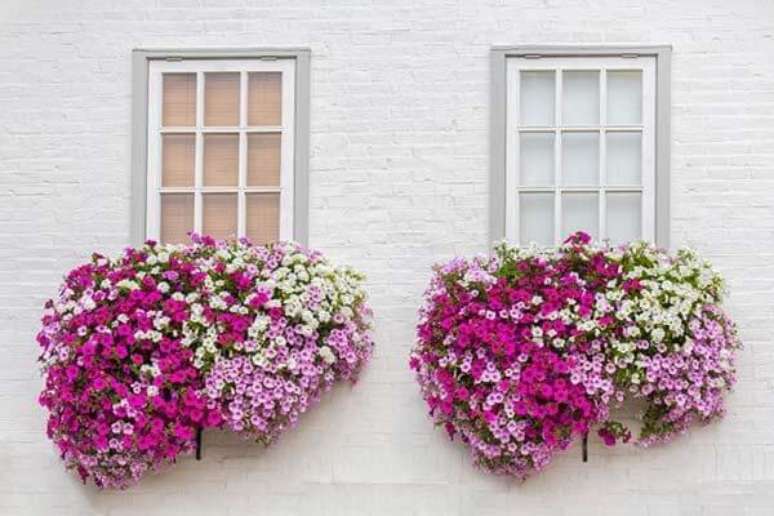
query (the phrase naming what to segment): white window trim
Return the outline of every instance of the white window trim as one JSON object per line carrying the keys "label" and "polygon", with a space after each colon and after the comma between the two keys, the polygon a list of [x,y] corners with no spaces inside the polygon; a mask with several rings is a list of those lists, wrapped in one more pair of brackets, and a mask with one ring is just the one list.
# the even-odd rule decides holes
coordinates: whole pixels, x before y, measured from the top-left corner
{"label": "white window trim", "polygon": [[[554,213],[553,244],[558,245],[567,235],[562,234],[562,194],[566,192],[585,192],[598,194],[598,230],[600,239],[607,239],[606,224],[607,219],[606,200],[608,192],[641,193],[641,237],[652,242],[655,236],[655,58],[650,56],[626,58],[606,56],[584,57],[548,57],[537,59],[518,55],[507,59],[506,170],[505,234],[509,241],[520,242],[519,205],[520,192],[545,192],[554,194]],[[599,70],[599,123],[593,126],[566,125],[562,123],[562,71]],[[563,134],[570,131],[595,132],[599,135],[599,181],[597,186],[570,187],[562,185],[562,171],[561,154]],[[554,114],[554,124],[546,127],[519,126],[520,86],[519,74],[524,71],[555,71]],[[607,120],[607,100],[606,95],[607,71],[638,70],[642,72],[642,119],[640,124],[625,126],[608,125]],[[606,134],[610,132],[636,132],[642,133],[641,171],[642,175],[641,185],[621,186],[608,186],[606,179]],[[547,187],[524,186],[519,184],[519,135],[523,132],[554,133],[554,169],[553,186]]]}
{"label": "white window trim", "polygon": [[[295,80],[293,63],[288,60],[264,61],[252,59],[176,61],[155,61],[150,64],[149,75],[147,213],[146,230],[147,238],[158,240],[160,236],[160,199],[162,193],[194,193],[194,231],[202,234],[203,193],[237,193],[238,202],[237,215],[237,237],[245,237],[246,205],[246,193],[280,193],[279,239],[290,241],[293,237],[293,160],[294,88]],[[206,74],[212,72],[235,72],[240,74],[240,118],[238,127],[219,127],[205,126],[203,109]],[[203,135],[214,133],[239,134],[239,174],[237,187],[203,187]],[[249,72],[278,72],[282,74],[282,124],[278,126],[248,126],[247,121],[247,82]],[[163,85],[163,76],[167,73],[196,73],[196,126],[192,128],[162,127],[161,113]],[[184,133],[195,134],[196,144],[194,188],[162,187],[161,182],[161,139],[165,133],[179,134]],[[250,187],[246,186],[247,170],[247,134],[262,133],[281,133],[281,166],[279,187]]]}
{"label": "white window trim", "polygon": [[670,247],[670,117],[671,47],[667,45],[653,46],[541,46],[530,45],[517,47],[499,46],[491,49],[490,173],[489,218],[489,241],[496,242],[506,238],[506,197],[508,193],[506,188],[507,168],[506,158],[508,89],[507,64],[510,57],[528,57],[532,58],[557,57],[611,56],[625,58],[641,56],[654,56],[656,61],[655,128],[655,186],[653,190],[655,206],[655,243],[664,248]]}
{"label": "white window trim", "polygon": [[[132,144],[131,211],[129,237],[132,245],[138,245],[150,237],[148,222],[151,218],[148,212],[149,196],[149,158],[150,106],[148,101],[150,94],[150,65],[155,62],[190,63],[192,67],[201,66],[203,60],[208,61],[204,71],[214,70],[210,65],[217,62],[233,60],[248,60],[258,63],[281,63],[293,71],[294,80],[292,86],[293,102],[285,102],[283,80],[283,121],[285,108],[292,110],[293,127],[288,129],[292,142],[291,152],[286,151],[283,137],[282,161],[290,160],[292,173],[287,190],[292,199],[292,213],[287,216],[284,229],[280,228],[281,238],[292,239],[305,245],[309,244],[309,122],[310,86],[310,50],[305,48],[272,49],[248,48],[242,49],[137,49],[133,51],[133,82],[132,109],[133,117]],[[288,182],[287,177],[281,176],[281,183]],[[283,165],[283,172],[288,168]]]}

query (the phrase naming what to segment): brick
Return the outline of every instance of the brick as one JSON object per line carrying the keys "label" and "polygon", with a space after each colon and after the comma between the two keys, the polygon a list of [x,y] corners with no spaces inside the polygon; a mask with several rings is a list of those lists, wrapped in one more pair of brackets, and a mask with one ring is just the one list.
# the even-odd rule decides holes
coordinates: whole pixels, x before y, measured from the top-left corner
{"label": "brick", "polygon": [[[774,50],[774,4],[768,0],[597,0],[537,0],[470,2],[443,0],[254,2],[243,0],[5,0],[0,7],[0,330],[5,356],[0,369],[0,514],[244,514],[482,514],[769,515],[774,504],[774,343]],[[489,47],[522,44],[672,44],[672,242],[695,246],[727,276],[732,295],[728,304],[746,344],[740,362],[741,378],[724,423],[696,431],[659,450],[607,449],[592,443],[590,463],[580,464],[577,446],[558,458],[550,470],[522,485],[473,470],[466,451],[432,426],[407,365],[418,307],[434,262],[487,251],[489,152]],[[310,239],[313,246],[367,273],[377,325],[376,356],[358,386],[337,388],[270,451],[217,432],[207,436],[204,462],[187,459],[128,493],[98,493],[65,472],[44,431],[44,413],[34,404],[39,387],[36,334],[42,301],[55,294],[62,274],[95,250],[115,254],[128,242],[131,159],[131,49],[138,47],[204,48],[309,46],[312,50]]]}

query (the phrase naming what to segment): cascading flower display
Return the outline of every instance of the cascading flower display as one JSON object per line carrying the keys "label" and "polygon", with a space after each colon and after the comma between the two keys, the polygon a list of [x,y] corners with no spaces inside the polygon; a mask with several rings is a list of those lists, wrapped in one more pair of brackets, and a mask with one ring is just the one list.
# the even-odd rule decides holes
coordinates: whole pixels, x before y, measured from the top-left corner
{"label": "cascading flower display", "polygon": [[490,258],[457,259],[436,268],[420,312],[417,339],[410,361],[434,421],[469,445],[476,464],[489,471],[524,478],[548,465],[554,454],[594,428],[607,445],[629,440],[631,430],[611,417],[611,408],[620,406],[628,397],[641,398],[646,404],[638,443],[645,446],[670,440],[696,423],[706,423],[724,414],[723,395],[735,383],[734,354],[740,346],[734,325],[720,308],[724,287],[721,277],[692,251],[683,248],[674,257],[642,241],[616,247],[592,243],[587,234],[576,233],[557,249],[522,248],[499,244]]}
{"label": "cascading flower display", "polygon": [[362,366],[370,356],[373,346],[368,328],[371,315],[361,286],[362,275],[348,268],[335,268],[319,253],[306,250],[295,244],[279,243],[266,247],[250,247],[237,241],[219,246],[204,246],[196,265],[207,273],[202,290],[208,304],[193,308],[194,315],[183,327],[184,343],[203,343],[195,349],[194,367],[206,370],[205,392],[207,399],[218,407],[227,427],[268,444],[287,427],[295,424],[299,416],[338,380],[355,380]]}
{"label": "cascading flower display", "polygon": [[334,267],[321,254],[287,242],[255,247],[245,240],[221,242],[194,235],[190,245],[160,245],[152,241],[115,259],[93,254],[92,261],[69,272],[56,300],[48,300],[37,339],[43,350],[40,358],[45,382],[39,401],[49,410],[48,435],[57,445],[67,466],[76,469],[84,480],[91,477],[98,486],[125,488],[146,474],[193,450],[197,428],[229,428],[267,444],[288,428],[338,380],[354,380],[372,353],[369,310],[361,284],[364,277],[351,269]]}

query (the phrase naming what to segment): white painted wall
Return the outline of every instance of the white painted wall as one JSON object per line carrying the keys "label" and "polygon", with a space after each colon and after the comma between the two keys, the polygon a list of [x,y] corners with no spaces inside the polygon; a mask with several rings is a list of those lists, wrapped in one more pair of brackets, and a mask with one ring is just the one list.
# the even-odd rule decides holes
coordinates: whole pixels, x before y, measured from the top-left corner
{"label": "white painted wall", "polygon": [[[770,0],[540,0],[434,1],[82,0],[3,0],[0,4],[0,484],[0,515],[168,514],[462,515],[773,515],[774,511],[774,186],[774,3]],[[489,129],[489,46],[523,44],[673,44],[673,138],[672,142],[673,242],[696,246],[726,274],[733,292],[730,305],[746,345],[741,357],[739,384],[725,422],[696,432],[666,448],[653,450],[591,448],[591,462],[582,465],[577,447],[557,460],[550,470],[522,485],[484,475],[471,467],[465,451],[432,427],[406,364],[418,305],[433,262],[486,250]],[[66,473],[44,433],[44,412],[34,403],[39,389],[34,336],[42,302],[56,291],[62,273],[96,249],[117,253],[129,240],[131,49],[137,47],[244,47],[248,46],[309,46],[312,50],[311,150],[311,243],[336,259],[366,271],[377,317],[377,354],[359,385],[337,390],[274,448],[264,450],[227,435],[206,434],[205,461],[187,460],[127,493],[97,492]]]}

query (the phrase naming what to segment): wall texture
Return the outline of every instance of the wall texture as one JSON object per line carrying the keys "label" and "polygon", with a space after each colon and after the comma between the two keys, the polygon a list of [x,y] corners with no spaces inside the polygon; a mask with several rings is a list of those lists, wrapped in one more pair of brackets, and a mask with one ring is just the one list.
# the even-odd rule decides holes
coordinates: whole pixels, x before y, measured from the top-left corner
{"label": "wall texture", "polygon": [[[458,0],[332,0],[328,1],[190,0],[3,0],[0,4],[0,484],[0,514],[131,514],[502,515],[772,515],[774,511],[774,194],[774,3],[770,0]],[[696,246],[727,275],[731,289],[730,307],[746,344],[727,419],[664,448],[652,450],[591,448],[591,462],[582,465],[577,447],[560,457],[550,469],[523,485],[483,475],[471,467],[465,451],[432,427],[407,365],[417,307],[432,263],[457,254],[487,251],[490,46],[534,44],[673,44],[672,242]],[[130,211],[131,49],[138,47],[244,47],[248,46],[310,47],[312,51],[311,148],[311,245],[368,273],[377,328],[377,354],[359,385],[337,389],[274,448],[264,450],[227,435],[206,434],[204,461],[189,460],[125,493],[99,492],[66,473],[44,433],[44,412],[34,403],[39,390],[34,337],[43,300],[55,293],[62,273],[97,249],[114,253],[128,243]]]}

